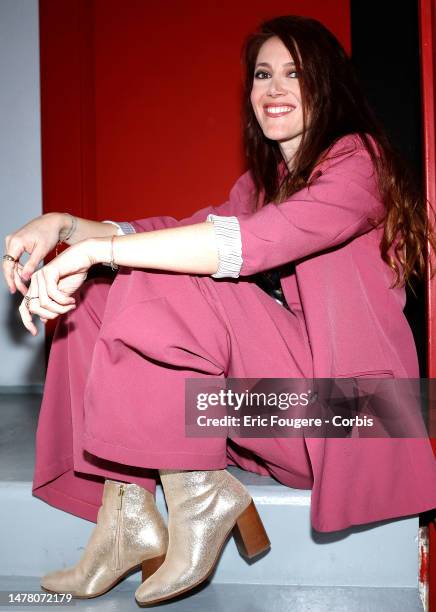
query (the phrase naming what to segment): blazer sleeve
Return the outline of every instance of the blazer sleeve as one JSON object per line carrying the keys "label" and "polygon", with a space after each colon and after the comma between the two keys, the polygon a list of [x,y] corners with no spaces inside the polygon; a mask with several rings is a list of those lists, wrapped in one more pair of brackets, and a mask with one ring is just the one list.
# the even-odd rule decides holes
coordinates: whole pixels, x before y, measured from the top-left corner
{"label": "blazer sleeve", "polygon": [[253,210],[253,206],[251,196],[253,189],[253,185],[248,170],[236,181],[231,190],[227,201],[220,205],[214,206],[207,206],[199,210],[187,217],[179,220],[170,216],[154,216],[129,222],[136,232],[150,231],[172,227],[188,225],[205,222],[209,214],[213,214],[223,216],[232,216],[238,214],[247,214]]}
{"label": "blazer sleeve", "polygon": [[368,221],[368,217],[374,217],[383,213],[384,208],[378,193],[375,168],[368,152],[362,146],[347,154],[337,156],[332,163],[321,165],[321,174],[307,187],[295,193],[287,200],[279,204],[271,203],[265,205],[256,212],[237,215],[241,232],[242,256],[241,276],[251,275],[296,260],[319,253],[329,248],[337,246],[372,229],[372,225]]}

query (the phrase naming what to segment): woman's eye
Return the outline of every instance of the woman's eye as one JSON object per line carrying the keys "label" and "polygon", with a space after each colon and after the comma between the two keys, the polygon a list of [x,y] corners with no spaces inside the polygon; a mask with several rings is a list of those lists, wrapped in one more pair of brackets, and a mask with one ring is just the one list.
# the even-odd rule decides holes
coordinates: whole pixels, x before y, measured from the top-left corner
{"label": "woman's eye", "polygon": [[[255,78],[260,79],[262,80],[271,76],[268,72],[262,71],[257,71],[255,74]],[[291,77],[293,78],[298,78],[298,73],[295,71],[291,71],[287,74],[290,75],[295,75]]]}

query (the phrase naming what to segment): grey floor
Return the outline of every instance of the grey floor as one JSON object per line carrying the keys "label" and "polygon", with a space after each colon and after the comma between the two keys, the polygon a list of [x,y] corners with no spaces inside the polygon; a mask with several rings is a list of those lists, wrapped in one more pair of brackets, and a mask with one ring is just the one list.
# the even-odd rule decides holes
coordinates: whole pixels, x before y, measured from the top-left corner
{"label": "grey floor", "polygon": [[[415,589],[338,587],[310,587],[219,584],[208,583],[190,594],[168,603],[163,603],[152,607],[178,612],[262,612],[422,612],[422,607]],[[136,610],[140,609],[134,598],[135,586],[125,582],[120,584],[105,595],[98,598],[86,600],[73,600],[72,604],[63,604],[62,610],[72,605],[72,610],[79,610],[112,612]],[[14,577],[0,577],[0,590],[4,600],[7,590],[15,591],[40,592],[36,578]],[[53,606],[38,605],[32,607],[39,610],[53,610]],[[3,607],[0,603],[0,608],[13,610],[24,610],[29,608],[11,606]]]}

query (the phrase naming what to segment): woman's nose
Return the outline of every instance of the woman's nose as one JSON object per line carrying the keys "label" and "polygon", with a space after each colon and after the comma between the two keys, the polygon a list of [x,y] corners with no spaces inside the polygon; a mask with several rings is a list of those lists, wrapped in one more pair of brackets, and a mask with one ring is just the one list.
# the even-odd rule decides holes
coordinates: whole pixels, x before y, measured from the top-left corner
{"label": "woman's nose", "polygon": [[270,78],[269,85],[267,92],[270,95],[274,96],[284,94],[288,93],[287,92],[287,91],[283,84],[284,83],[281,83],[279,79]]}

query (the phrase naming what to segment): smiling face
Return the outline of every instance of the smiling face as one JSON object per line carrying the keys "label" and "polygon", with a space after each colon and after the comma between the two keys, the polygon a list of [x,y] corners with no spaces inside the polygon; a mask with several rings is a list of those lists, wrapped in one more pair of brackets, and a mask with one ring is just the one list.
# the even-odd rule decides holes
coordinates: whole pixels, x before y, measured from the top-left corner
{"label": "smiling face", "polygon": [[286,47],[277,36],[269,38],[261,47],[256,60],[254,76],[250,99],[255,115],[264,134],[267,138],[278,142],[283,156],[289,167],[292,163],[292,158],[299,145],[303,132],[303,113],[298,75],[291,55]]}

